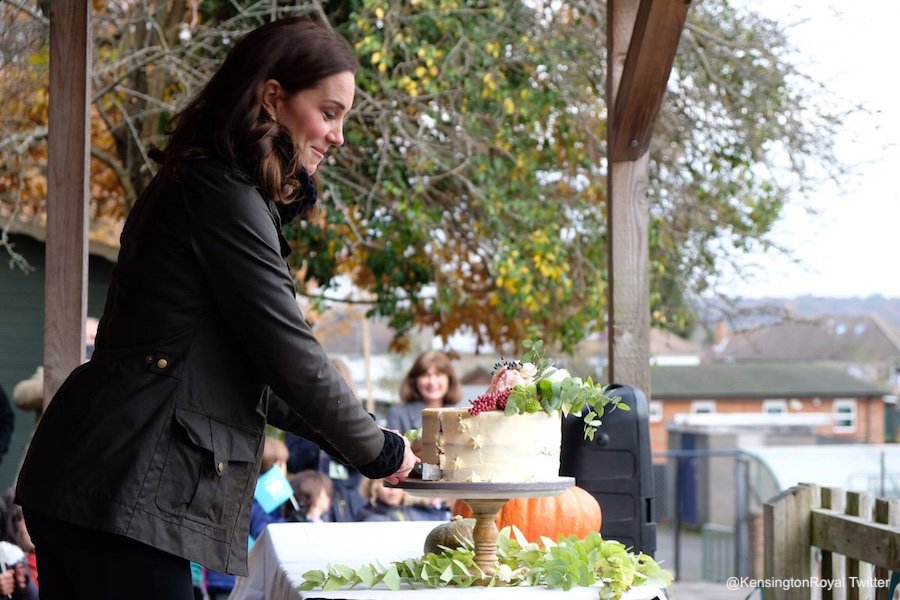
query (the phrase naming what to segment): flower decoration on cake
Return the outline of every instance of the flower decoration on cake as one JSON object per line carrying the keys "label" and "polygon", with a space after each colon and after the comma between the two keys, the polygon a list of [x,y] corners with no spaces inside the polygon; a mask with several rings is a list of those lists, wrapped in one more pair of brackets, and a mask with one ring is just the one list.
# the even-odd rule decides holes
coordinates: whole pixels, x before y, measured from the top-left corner
{"label": "flower decoration on cake", "polygon": [[630,410],[626,404],[620,403],[619,398],[607,395],[607,386],[593,382],[592,378],[573,377],[566,369],[554,367],[546,357],[543,342],[529,340],[522,343],[527,350],[520,360],[501,361],[496,364],[488,390],[471,401],[470,414],[475,415],[485,411],[503,411],[509,416],[543,411],[549,414],[559,410],[563,415],[576,414],[583,416],[585,438],[593,440],[604,413],[611,409]]}

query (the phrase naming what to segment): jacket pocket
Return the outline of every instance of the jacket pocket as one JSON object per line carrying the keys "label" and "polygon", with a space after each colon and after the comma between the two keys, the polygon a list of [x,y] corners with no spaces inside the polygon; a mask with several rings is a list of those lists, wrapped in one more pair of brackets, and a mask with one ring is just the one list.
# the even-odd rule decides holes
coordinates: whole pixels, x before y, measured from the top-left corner
{"label": "jacket pocket", "polygon": [[213,526],[229,526],[238,513],[254,472],[260,438],[252,433],[234,428],[199,413],[175,406],[171,438],[163,469],[156,503],[162,510]]}

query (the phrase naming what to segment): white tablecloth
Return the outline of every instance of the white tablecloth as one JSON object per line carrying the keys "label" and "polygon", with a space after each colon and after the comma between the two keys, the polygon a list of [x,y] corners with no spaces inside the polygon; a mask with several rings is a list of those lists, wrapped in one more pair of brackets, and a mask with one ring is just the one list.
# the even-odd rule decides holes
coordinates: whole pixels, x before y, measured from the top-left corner
{"label": "white tablecloth", "polygon": [[[270,524],[254,545],[249,558],[249,577],[239,579],[229,599],[238,600],[362,599],[369,600],[444,600],[457,598],[464,600],[539,598],[548,599],[557,597],[567,600],[597,600],[597,588],[575,588],[566,592],[539,587],[477,588],[408,588],[392,591],[382,586],[370,589],[298,592],[297,587],[302,581],[302,574],[313,569],[325,570],[328,564],[341,564],[355,569],[364,564],[379,563],[386,566],[395,561],[422,556],[425,537],[439,523],[432,521],[410,522],[316,523]],[[622,600],[652,600],[666,596],[656,588],[640,587],[629,591]]]}

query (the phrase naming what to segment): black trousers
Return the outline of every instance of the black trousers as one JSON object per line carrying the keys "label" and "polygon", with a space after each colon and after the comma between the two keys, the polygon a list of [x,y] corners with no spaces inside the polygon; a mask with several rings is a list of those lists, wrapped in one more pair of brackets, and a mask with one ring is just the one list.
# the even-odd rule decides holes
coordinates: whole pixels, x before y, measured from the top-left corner
{"label": "black trousers", "polygon": [[70,524],[26,510],[24,514],[27,528],[35,546],[41,600],[126,600],[194,600],[189,561],[126,537]]}

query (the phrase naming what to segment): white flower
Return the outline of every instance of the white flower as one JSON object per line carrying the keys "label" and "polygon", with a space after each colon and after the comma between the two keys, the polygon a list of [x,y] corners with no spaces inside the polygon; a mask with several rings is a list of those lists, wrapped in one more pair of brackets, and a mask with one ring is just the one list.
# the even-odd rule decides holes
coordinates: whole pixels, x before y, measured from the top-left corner
{"label": "white flower", "polygon": [[535,378],[537,374],[537,368],[533,363],[527,362],[521,364],[517,369],[521,376],[527,381],[526,385],[533,383]]}
{"label": "white flower", "polygon": [[543,378],[551,382],[560,382],[571,377],[570,373],[565,369],[554,369],[549,375]]}

